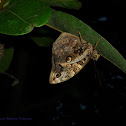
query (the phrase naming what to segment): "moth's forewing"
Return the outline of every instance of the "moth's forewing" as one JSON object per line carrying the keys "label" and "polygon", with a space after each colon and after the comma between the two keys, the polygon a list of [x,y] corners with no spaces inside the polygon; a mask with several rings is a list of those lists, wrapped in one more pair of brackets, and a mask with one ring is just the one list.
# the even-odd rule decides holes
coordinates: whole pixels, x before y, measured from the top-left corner
{"label": "moth's forewing", "polygon": [[[88,57],[76,63],[68,64],[52,64],[52,70],[51,70],[49,82],[52,84],[55,84],[63,82],[68,80],[74,76],[81,71],[83,67],[87,64],[90,59],[90,57]],[[57,77],[57,74],[61,75]]]}
{"label": "moth's forewing", "polygon": [[63,32],[56,40],[53,44],[52,52],[52,56],[53,54],[56,58],[57,56],[57,61],[55,62],[60,63],[67,63],[67,57],[71,57],[71,61],[68,62],[71,63],[77,62],[81,60],[86,56],[88,52],[85,52],[85,49],[87,49],[87,45],[88,45],[85,40],[80,41],[79,37],[76,36],[69,33],[67,33]]}
{"label": "moth's forewing", "polygon": [[85,43],[87,42],[82,39],[80,41],[80,38],[74,35],[67,33],[62,33],[56,40],[53,44],[52,53],[52,68],[51,70],[49,82],[52,84],[55,84],[63,82],[67,80],[68,80],[74,76],[79,72],[81,71],[83,67],[87,64],[90,59],[91,59],[95,60],[99,58],[99,55],[98,55],[96,50],[94,50],[93,45],[89,43]]}

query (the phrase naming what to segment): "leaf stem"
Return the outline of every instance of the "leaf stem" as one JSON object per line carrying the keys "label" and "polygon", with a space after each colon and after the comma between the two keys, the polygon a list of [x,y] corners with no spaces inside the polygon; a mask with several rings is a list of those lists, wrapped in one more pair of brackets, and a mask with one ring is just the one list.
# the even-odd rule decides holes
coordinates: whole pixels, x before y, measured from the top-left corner
{"label": "leaf stem", "polygon": [[64,32],[60,30],[55,28],[56,27],[50,26],[52,25],[44,24],[47,26],[51,28],[60,32]]}

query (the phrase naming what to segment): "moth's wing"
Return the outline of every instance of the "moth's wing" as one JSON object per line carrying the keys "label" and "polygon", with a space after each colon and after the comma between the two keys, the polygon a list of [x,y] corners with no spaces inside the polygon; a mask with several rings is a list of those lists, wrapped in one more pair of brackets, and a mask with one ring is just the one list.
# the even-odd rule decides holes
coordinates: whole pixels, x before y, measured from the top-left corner
{"label": "moth's wing", "polygon": [[93,49],[93,48],[92,44],[88,43],[85,42],[87,41],[82,40],[80,41],[79,37],[73,35],[68,33],[62,33],[56,40],[53,45],[52,52],[52,70],[51,70],[49,82],[52,84],[55,84],[63,82],[71,78],[77,74],[87,63],[92,57]]}
{"label": "moth's wing", "polygon": [[63,32],[56,40],[53,44],[52,53],[53,56],[57,59],[56,62],[57,63],[69,63],[69,64],[77,62],[81,60],[86,57],[89,51],[89,47],[91,50],[90,44],[87,44],[86,41],[82,40],[80,42],[80,38],[76,36],[69,33],[67,33]]}
{"label": "moth's wing", "polygon": [[80,61],[76,63],[68,64],[54,64],[53,62],[52,66],[52,70],[51,70],[49,82],[52,84],[55,84],[63,82],[68,80],[74,76],[81,71],[83,67],[87,64],[90,59],[88,56],[87,58]]}

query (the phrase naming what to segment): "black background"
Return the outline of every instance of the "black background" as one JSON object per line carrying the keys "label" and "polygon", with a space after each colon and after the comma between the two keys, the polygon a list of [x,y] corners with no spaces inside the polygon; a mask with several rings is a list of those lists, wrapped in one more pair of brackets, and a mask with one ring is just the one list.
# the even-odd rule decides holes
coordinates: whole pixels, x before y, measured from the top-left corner
{"label": "black background", "polygon": [[[17,77],[21,81],[18,85],[11,87],[12,80],[8,76],[1,75],[0,94],[1,98],[0,101],[0,117],[20,117],[31,118],[39,123],[44,126],[48,125],[61,126],[69,125],[76,126],[80,126],[84,125],[88,126],[92,124],[95,125],[126,125],[125,114],[126,116],[126,75],[119,69],[111,63],[102,57],[95,63],[96,67],[94,66],[94,62],[90,61],[83,69],[80,73],[71,79],[63,83],[55,85],[50,85],[48,81],[51,68],[51,46],[47,47],[40,47],[35,44],[29,37],[35,34],[38,28],[35,28],[32,32],[26,35],[14,37],[14,36],[3,37],[7,42],[7,46],[13,45],[15,49],[14,57],[10,66],[9,70],[7,71]],[[83,21],[108,40],[124,57],[126,60],[125,39],[125,20],[125,10],[124,12],[125,5],[124,1],[112,0],[108,1],[104,0],[99,1],[87,0],[81,0],[83,4],[82,8],[78,11],[58,8],[55,9],[64,11],[75,16]],[[52,36],[54,40],[61,34],[56,31],[45,26],[43,28],[50,31],[49,36]],[[105,20],[100,21],[104,17]]]}

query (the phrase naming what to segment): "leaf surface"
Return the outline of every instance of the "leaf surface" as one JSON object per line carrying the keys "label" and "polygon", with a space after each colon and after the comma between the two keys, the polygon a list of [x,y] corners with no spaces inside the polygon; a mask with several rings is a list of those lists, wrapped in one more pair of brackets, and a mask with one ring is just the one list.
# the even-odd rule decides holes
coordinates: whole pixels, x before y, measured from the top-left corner
{"label": "leaf surface", "polygon": [[46,47],[51,45],[54,41],[51,37],[32,37],[32,40],[39,46],[41,46]]}
{"label": "leaf surface", "polygon": [[45,24],[46,24],[50,16],[50,7],[49,5],[45,3],[40,1],[41,0],[11,0],[8,5],[1,10],[0,11],[0,33],[11,35],[22,35],[28,33],[32,31],[34,27],[40,27]]}
{"label": "leaf surface", "polygon": [[10,64],[13,57],[14,49],[15,48],[6,48],[3,53],[3,55],[0,61],[0,72],[5,72],[8,68]]}

